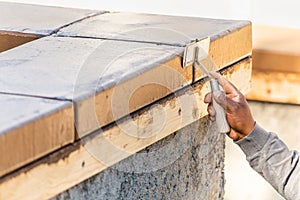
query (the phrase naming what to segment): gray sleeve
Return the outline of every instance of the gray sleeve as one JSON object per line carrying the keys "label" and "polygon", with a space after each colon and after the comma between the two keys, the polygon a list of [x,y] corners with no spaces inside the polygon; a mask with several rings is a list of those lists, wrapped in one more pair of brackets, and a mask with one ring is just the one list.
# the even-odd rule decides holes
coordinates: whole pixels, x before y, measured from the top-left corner
{"label": "gray sleeve", "polygon": [[245,154],[248,161],[251,167],[268,181],[281,195],[287,199],[295,200],[300,199],[300,167],[298,163],[299,159],[298,151],[290,151],[286,145],[278,138],[276,134],[266,131],[256,124],[254,128],[250,134],[246,137],[241,140],[236,142],[240,147]]}

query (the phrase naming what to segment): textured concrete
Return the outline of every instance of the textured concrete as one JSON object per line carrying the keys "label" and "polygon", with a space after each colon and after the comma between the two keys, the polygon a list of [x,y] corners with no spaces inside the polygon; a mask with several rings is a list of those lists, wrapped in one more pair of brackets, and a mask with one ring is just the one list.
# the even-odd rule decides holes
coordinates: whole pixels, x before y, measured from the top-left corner
{"label": "textured concrete", "polygon": [[209,126],[208,118],[203,118],[160,141],[125,160],[57,196],[52,200],[69,199],[102,199],[194,199],[223,199],[224,187],[223,161],[224,157],[224,136],[216,133],[213,126]]}
{"label": "textured concrete", "polygon": [[[259,174],[252,170],[245,158],[245,156],[238,146],[233,143],[230,139],[226,139],[226,145],[225,172],[226,176],[225,195],[225,199],[231,200],[233,199],[254,200],[258,199],[271,200],[284,200]],[[267,130],[274,132],[292,149],[300,150],[300,136],[299,132],[300,128],[300,106],[298,105],[281,104],[258,102],[251,101],[249,102],[256,121]]]}

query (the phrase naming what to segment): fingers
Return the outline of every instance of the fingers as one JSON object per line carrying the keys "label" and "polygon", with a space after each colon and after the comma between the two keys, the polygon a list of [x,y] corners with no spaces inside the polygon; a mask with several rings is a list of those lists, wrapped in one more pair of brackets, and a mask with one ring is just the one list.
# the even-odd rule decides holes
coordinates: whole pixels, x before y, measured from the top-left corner
{"label": "fingers", "polygon": [[213,106],[210,104],[207,108],[208,114],[209,112],[209,117],[211,121],[215,121],[216,119],[216,112]]}
{"label": "fingers", "polygon": [[207,108],[207,111],[209,115],[209,117],[211,121],[215,121],[216,117],[215,119],[216,112],[214,108],[211,103],[212,101],[212,93],[208,93],[205,95],[204,102],[204,103],[208,103],[209,104]]}
{"label": "fingers", "polygon": [[216,102],[217,103],[223,107],[226,111],[227,113],[231,113],[236,111],[235,110],[237,106],[238,102],[236,102],[227,96],[226,95],[223,91],[214,91],[213,94],[213,96]]}
{"label": "fingers", "polygon": [[204,103],[211,103],[212,99],[212,93],[207,93],[204,98]]}
{"label": "fingers", "polygon": [[225,93],[221,91],[214,91],[213,94],[213,96],[216,102],[222,106],[224,108],[226,107],[227,103],[227,98]]}
{"label": "fingers", "polygon": [[212,77],[217,79],[219,83],[223,88],[226,93],[227,94],[234,93],[232,94],[239,93],[238,89],[230,82],[224,77],[220,74],[216,72],[213,71],[211,72],[210,73]]}
{"label": "fingers", "polygon": [[226,110],[229,108],[230,110],[231,103],[233,103],[231,99],[227,97],[225,93],[222,91],[214,91],[213,94],[214,100]]}
{"label": "fingers", "polygon": [[241,135],[240,137],[241,134],[233,129],[232,128],[228,134],[227,134],[233,141],[237,141],[241,139]]}

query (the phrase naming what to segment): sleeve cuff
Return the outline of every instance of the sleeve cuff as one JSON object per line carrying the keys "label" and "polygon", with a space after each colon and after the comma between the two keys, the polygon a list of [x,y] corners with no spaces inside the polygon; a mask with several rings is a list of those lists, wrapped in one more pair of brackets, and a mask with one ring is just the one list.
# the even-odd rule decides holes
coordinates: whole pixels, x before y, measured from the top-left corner
{"label": "sleeve cuff", "polygon": [[252,155],[258,152],[263,148],[270,136],[270,133],[266,131],[262,128],[256,123],[254,128],[250,133],[249,135],[240,140],[235,142],[238,146],[239,145],[243,152],[248,156]]}

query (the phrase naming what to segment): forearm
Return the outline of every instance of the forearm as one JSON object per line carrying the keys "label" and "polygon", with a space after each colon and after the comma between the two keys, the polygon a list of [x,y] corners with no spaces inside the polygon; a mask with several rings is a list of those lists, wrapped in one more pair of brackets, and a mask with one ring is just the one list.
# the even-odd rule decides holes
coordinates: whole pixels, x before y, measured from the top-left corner
{"label": "forearm", "polygon": [[287,199],[300,199],[300,164],[298,164],[299,157],[297,151],[289,151],[288,147],[275,135],[277,134],[267,132],[257,125],[256,124],[254,130],[246,137],[241,140],[236,142],[241,148],[244,152],[251,167],[260,174],[282,195]]}

